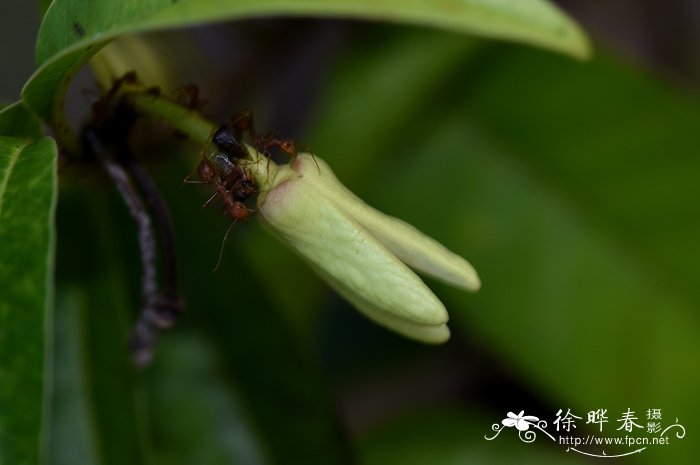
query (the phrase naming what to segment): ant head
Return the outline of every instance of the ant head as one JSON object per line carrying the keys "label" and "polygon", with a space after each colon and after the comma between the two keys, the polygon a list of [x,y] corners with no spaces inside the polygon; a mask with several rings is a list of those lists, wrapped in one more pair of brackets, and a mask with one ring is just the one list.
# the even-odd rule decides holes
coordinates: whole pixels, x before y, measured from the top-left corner
{"label": "ant head", "polygon": [[227,205],[228,208],[228,212],[234,221],[247,219],[252,213],[252,210],[248,209],[244,203],[240,201],[234,201]]}
{"label": "ant head", "polygon": [[200,179],[207,182],[207,183],[211,183],[215,181],[217,175],[215,170],[207,163],[203,161],[198,165],[197,173]]}
{"label": "ant head", "polygon": [[296,147],[294,141],[290,139],[284,139],[286,140],[281,140],[279,144],[280,149],[286,153],[293,156],[296,156],[297,152],[296,151]]}
{"label": "ant head", "polygon": [[121,79],[123,81],[121,82],[125,82],[128,84],[137,84],[138,82],[138,78],[136,72],[132,70],[123,75]]}
{"label": "ant head", "polygon": [[200,89],[195,83],[189,83],[178,88],[173,91],[173,95],[175,96],[175,100],[178,104],[191,109],[200,110],[209,102],[206,100],[200,99]]}

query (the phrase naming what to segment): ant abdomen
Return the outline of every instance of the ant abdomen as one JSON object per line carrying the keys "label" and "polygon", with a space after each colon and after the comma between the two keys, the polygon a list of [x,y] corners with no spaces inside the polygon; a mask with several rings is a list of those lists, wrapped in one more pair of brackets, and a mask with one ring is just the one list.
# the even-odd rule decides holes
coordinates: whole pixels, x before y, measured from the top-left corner
{"label": "ant abdomen", "polygon": [[225,202],[226,213],[235,221],[248,219],[247,218],[251,215],[253,211],[246,206],[242,201],[235,200],[231,198],[226,198],[224,204]]}
{"label": "ant abdomen", "polygon": [[217,129],[213,136],[212,140],[217,147],[225,153],[234,158],[244,158],[248,155],[243,144],[242,135],[241,131],[234,131],[229,125],[225,124]]}
{"label": "ant abdomen", "polygon": [[213,158],[213,163],[215,163],[219,170],[220,174],[222,178],[228,178],[235,172],[238,167],[235,162],[235,158],[233,161],[226,153],[217,153]]}

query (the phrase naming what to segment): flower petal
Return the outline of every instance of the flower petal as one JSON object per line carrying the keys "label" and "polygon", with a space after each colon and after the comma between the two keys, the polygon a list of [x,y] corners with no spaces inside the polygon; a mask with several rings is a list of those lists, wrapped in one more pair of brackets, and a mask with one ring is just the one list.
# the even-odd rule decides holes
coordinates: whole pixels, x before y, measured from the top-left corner
{"label": "flower petal", "polygon": [[424,343],[435,344],[440,344],[446,342],[450,336],[450,331],[446,324],[434,325],[430,325],[418,323],[402,318],[397,317],[376,306],[370,301],[364,300],[341,283],[335,280],[324,272],[324,271],[314,267],[316,272],[330,284],[334,289],[354,306],[358,310],[373,321],[404,336]]}
{"label": "flower petal", "polygon": [[481,284],[477,273],[470,263],[441,244],[404,221],[385,214],[368,205],[349,190],[338,180],[325,162],[308,154],[299,154],[295,163],[299,166],[304,165],[305,176],[313,176],[318,179],[313,181],[329,197],[336,198],[336,204],[375,237],[381,243],[402,261],[414,269],[453,285],[472,291],[478,290]]}
{"label": "flower petal", "polygon": [[[375,320],[400,332],[419,339],[445,339],[449,333],[446,328],[439,329],[449,319],[443,305],[421,280],[411,270],[338,207],[331,194],[319,189],[312,173],[317,173],[317,168],[311,159],[311,164],[302,177],[290,167],[279,167],[292,173],[282,172],[275,175],[278,180],[273,188],[259,197],[259,212],[264,223],[293,250],[318,270],[323,277],[357,307]],[[437,327],[424,329],[422,325]]]}

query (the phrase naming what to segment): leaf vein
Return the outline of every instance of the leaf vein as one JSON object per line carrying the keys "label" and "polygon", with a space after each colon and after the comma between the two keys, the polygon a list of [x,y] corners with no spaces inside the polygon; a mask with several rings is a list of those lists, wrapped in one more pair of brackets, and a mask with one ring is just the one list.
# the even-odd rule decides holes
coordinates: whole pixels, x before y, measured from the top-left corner
{"label": "leaf vein", "polygon": [[15,166],[23,149],[18,147],[18,149],[10,156],[10,160],[7,168],[2,179],[0,181],[0,218],[2,218],[3,203],[5,196],[6,189]]}

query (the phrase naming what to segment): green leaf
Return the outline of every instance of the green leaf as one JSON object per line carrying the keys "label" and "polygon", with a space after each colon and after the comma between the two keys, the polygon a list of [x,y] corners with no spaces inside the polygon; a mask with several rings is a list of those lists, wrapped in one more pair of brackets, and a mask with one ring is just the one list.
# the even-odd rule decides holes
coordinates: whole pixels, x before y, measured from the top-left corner
{"label": "green leaf", "polygon": [[0,109],[0,136],[37,138],[41,137],[42,133],[40,120],[29,110],[23,102],[17,102]]}
{"label": "green leaf", "polygon": [[39,7],[41,16],[43,17],[50,6],[52,4],[53,0],[39,0]]}
{"label": "green leaf", "polygon": [[[498,354],[526,386],[554,410],[571,407],[579,416],[596,408],[608,408],[613,422],[628,407],[643,415],[647,408],[664,408],[669,424],[677,417],[688,430],[700,428],[700,411],[696,400],[700,379],[694,361],[700,358],[697,273],[700,251],[697,242],[700,232],[700,165],[695,134],[700,131],[700,114],[695,103],[605,56],[585,66],[544,54],[492,45],[475,54],[467,52],[461,67],[436,79],[430,94],[407,110],[411,115],[396,132],[377,134],[371,125],[391,113],[401,96],[389,94],[386,99],[366,101],[364,82],[340,79],[342,92],[326,96],[328,112],[317,115],[326,136],[313,136],[313,150],[334,166],[333,154],[348,145],[363,145],[362,159],[374,160],[347,182],[365,191],[368,202],[419,227],[474,263],[484,287],[474,296],[436,285],[439,295],[445,299],[455,337],[465,337]],[[673,447],[659,448],[634,458],[640,463],[687,463],[700,452],[697,442],[677,440]],[[365,59],[354,62],[356,76],[368,76],[383,69],[371,51]],[[359,115],[353,122],[333,100],[335,94],[353,103],[352,114]],[[398,44],[395,59],[405,53]],[[354,64],[344,63],[344,74]],[[378,53],[391,60],[386,49]]]}
{"label": "green leaf", "polygon": [[[339,63],[334,79],[325,84],[326,88],[308,126],[314,129],[309,144],[313,147],[333,147],[332,153],[325,155],[332,157],[332,169],[346,181],[350,176],[361,175],[366,166],[377,162],[376,155],[394,137],[410,137],[414,140],[420,132],[415,133],[405,130],[407,126],[416,120],[417,114],[424,111],[446,75],[450,75],[473,55],[478,55],[483,47],[483,43],[454,34],[430,34],[423,30],[409,30],[401,34],[371,33]],[[362,137],[350,137],[341,144],[336,143],[339,135],[361,122],[362,126]],[[358,89],[362,89],[362,101],[368,105],[357,105]],[[436,115],[424,113],[425,121],[431,121]],[[372,108],[371,114],[366,111],[369,104]]]}
{"label": "green leaf", "polygon": [[270,463],[274,451],[270,451],[253,422],[255,411],[246,409],[246,402],[226,375],[227,369],[210,342],[201,335],[194,335],[178,332],[163,338],[154,368],[148,377],[149,402],[155,439],[152,451],[160,463],[169,464],[261,464]]}
{"label": "green leaf", "polygon": [[431,5],[417,0],[381,0],[374,2],[346,0],[331,3],[321,0],[263,0],[255,2],[236,0],[219,1],[211,0],[186,0],[175,2],[167,0],[151,0],[125,5],[119,2],[106,2],[99,8],[89,8],[90,2],[86,0],[57,0],[42,25],[37,45],[37,62],[41,65],[54,56],[73,46],[85,47],[85,42],[102,34],[101,40],[112,38],[124,33],[201,23],[224,19],[233,19],[255,16],[292,15],[297,16],[345,16],[423,25],[493,37],[506,38],[540,45],[579,56],[585,56],[588,51],[587,40],[576,24],[551,3],[541,0],[521,0],[517,5],[491,0],[451,0]]}
{"label": "green leaf", "polygon": [[67,465],[77,463],[88,465],[100,465],[98,441],[100,432],[93,426],[93,411],[90,399],[90,377],[85,367],[87,357],[85,348],[89,345],[85,342],[84,325],[84,313],[87,307],[84,290],[78,287],[70,288],[58,285],[56,295],[56,303],[53,356],[54,376],[52,387],[52,408],[49,428],[48,463],[52,465]]}
{"label": "green leaf", "polygon": [[[92,465],[143,464],[147,459],[146,421],[148,412],[143,401],[141,381],[129,358],[127,343],[132,323],[132,314],[138,307],[138,290],[132,292],[127,247],[122,239],[134,231],[128,216],[120,226],[114,213],[125,209],[102,191],[96,189],[88,194],[84,189],[62,189],[58,210],[57,297],[55,344],[54,351],[56,378],[53,392],[52,421],[50,427],[50,464],[55,465],[81,464]],[[134,275],[138,281],[139,272],[135,270]]]}
{"label": "green leaf", "polygon": [[37,62],[41,66],[24,88],[23,97],[29,106],[42,118],[53,122],[59,141],[69,137],[69,129],[64,120],[62,104],[65,92],[74,75],[100,47],[119,35],[220,20],[279,15],[356,17],[365,19],[384,20],[444,28],[456,31],[525,42],[546,47],[580,57],[588,55],[588,41],[575,23],[557,8],[544,0],[523,0],[513,3],[490,0],[449,0],[436,4],[415,0],[380,0],[372,2],[353,0],[330,2],[323,0],[262,0],[254,2],[239,0],[183,0],[176,2],[168,0],[153,0],[138,2],[101,2],[98,7],[88,0],[56,0],[48,10],[41,27],[37,42]]}
{"label": "green leaf", "polygon": [[31,142],[0,136],[0,351],[0,462],[25,465],[38,463],[43,449],[42,424],[44,420],[45,386],[49,385],[49,366],[45,357],[47,349],[46,332],[51,330],[50,312],[53,284],[54,234],[53,222],[56,190],[56,147],[52,139],[44,138]]}

